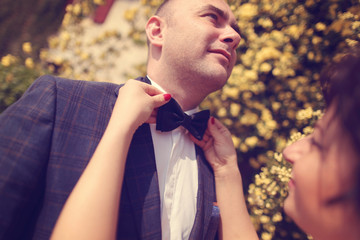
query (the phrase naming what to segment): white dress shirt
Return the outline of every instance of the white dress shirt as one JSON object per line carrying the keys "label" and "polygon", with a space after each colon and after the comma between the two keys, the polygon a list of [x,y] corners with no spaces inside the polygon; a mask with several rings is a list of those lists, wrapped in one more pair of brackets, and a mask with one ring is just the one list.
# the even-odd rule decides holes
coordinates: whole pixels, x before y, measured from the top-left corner
{"label": "white dress shirt", "polygon": [[[150,127],[153,141],[159,184],[161,207],[161,217],[162,239],[167,240],[179,240],[188,239],[193,226],[196,212],[198,184],[198,167],[196,157],[195,146],[186,133],[185,135],[186,130],[181,126],[169,132],[161,132],[156,130],[156,124],[150,124]],[[152,85],[163,91],[161,87],[149,78],[152,83]],[[198,111],[198,108],[185,112],[190,115]]]}

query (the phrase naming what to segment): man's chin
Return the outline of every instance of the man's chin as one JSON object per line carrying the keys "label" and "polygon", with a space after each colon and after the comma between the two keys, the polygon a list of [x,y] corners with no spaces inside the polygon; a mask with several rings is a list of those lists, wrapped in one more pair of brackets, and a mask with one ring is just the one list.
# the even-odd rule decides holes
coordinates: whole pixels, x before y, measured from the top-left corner
{"label": "man's chin", "polygon": [[216,79],[216,82],[218,82],[222,84],[222,86],[226,84],[227,81],[231,74],[231,71],[230,71],[225,67],[221,65],[216,68],[214,67],[212,71],[209,71],[209,77]]}
{"label": "man's chin", "polygon": [[214,80],[210,86],[210,84],[208,85],[211,90],[209,91],[214,92],[221,89],[222,88],[223,88],[227,81],[227,77],[224,81],[224,79],[217,79],[215,82]]}

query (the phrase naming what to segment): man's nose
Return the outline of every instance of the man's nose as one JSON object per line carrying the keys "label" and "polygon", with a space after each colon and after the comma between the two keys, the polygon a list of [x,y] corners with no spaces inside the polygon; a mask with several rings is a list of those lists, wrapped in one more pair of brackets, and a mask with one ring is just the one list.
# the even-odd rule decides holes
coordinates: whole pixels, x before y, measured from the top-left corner
{"label": "man's nose", "polygon": [[231,26],[227,26],[224,30],[224,32],[221,40],[226,43],[230,45],[231,45],[232,49],[235,49],[239,45],[241,38],[240,34],[236,31]]}

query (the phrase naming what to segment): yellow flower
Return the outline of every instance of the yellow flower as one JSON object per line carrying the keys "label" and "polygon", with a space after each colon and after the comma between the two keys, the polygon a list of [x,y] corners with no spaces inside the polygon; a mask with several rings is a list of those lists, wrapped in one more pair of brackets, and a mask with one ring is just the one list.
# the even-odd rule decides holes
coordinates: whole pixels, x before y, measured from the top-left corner
{"label": "yellow flower", "polygon": [[258,115],[252,112],[248,111],[246,111],[244,115],[243,114],[241,118],[240,119],[240,123],[244,125],[252,125],[257,123],[258,119]]}
{"label": "yellow flower", "polygon": [[244,3],[238,8],[238,12],[239,18],[243,20],[250,19],[258,14],[258,6],[250,3]]}
{"label": "yellow flower", "polygon": [[269,28],[273,27],[273,21],[272,23],[271,19],[267,18],[266,19],[260,18],[258,21],[259,25],[260,25],[265,28]]}
{"label": "yellow flower", "polygon": [[251,147],[255,147],[258,142],[258,138],[256,136],[252,136],[245,139],[245,144],[250,147],[253,148]]}
{"label": "yellow flower", "polygon": [[272,9],[272,5],[267,3],[267,4],[264,5],[263,8],[264,11],[270,11]]}
{"label": "yellow flower", "polygon": [[272,68],[271,64],[270,64],[266,62],[262,63],[260,66],[260,70],[261,72],[265,72],[265,73],[269,72]]}
{"label": "yellow flower", "polygon": [[129,9],[124,12],[124,17],[127,21],[131,21],[134,20],[135,17],[138,10],[135,8],[131,9]]}
{"label": "yellow flower", "polygon": [[41,60],[46,60],[49,55],[49,51],[47,49],[43,49],[40,51],[40,55],[39,56]]}
{"label": "yellow flower", "polygon": [[278,68],[274,68],[272,72],[273,75],[276,76],[280,76],[281,72],[282,71]]}
{"label": "yellow flower", "polygon": [[132,34],[132,37],[134,41],[139,41],[141,38],[141,36],[139,32],[136,32]]}
{"label": "yellow flower", "polygon": [[10,60],[9,55],[2,57],[1,62],[2,65],[6,67],[10,66],[11,64],[11,58]]}
{"label": "yellow flower", "polygon": [[26,67],[31,69],[34,68],[34,64],[35,66],[33,59],[31,58],[26,58],[25,63],[25,65]]}
{"label": "yellow flower", "polygon": [[324,31],[326,29],[326,25],[324,23],[320,22],[319,22],[315,25],[315,29],[318,31]]}
{"label": "yellow flower", "polygon": [[80,57],[82,60],[86,60],[90,58],[90,54],[86,52],[82,52],[80,55]]}
{"label": "yellow flower", "polygon": [[302,25],[300,26],[296,25],[292,25],[288,27],[285,31],[287,33],[292,37],[295,39],[299,39],[299,38],[304,32],[306,28],[306,27]]}
{"label": "yellow flower", "polygon": [[315,36],[312,38],[312,42],[315,46],[316,45],[322,42],[322,38]]}
{"label": "yellow flower", "polygon": [[308,0],[305,2],[305,6],[310,7],[315,4],[314,0]]}
{"label": "yellow flower", "polygon": [[272,104],[272,108],[274,111],[278,111],[281,107],[283,105],[279,102],[274,102],[270,103]]}
{"label": "yellow flower", "polygon": [[[63,18],[62,25],[62,26],[66,26],[70,25],[72,17],[70,13],[68,12],[66,13],[65,14]],[[73,5],[69,5],[67,6],[71,6]],[[71,9],[72,11],[72,8]]]}
{"label": "yellow flower", "polygon": [[351,24],[351,28],[354,30],[358,29],[359,27],[360,29],[360,21],[355,21]]}
{"label": "yellow flower", "polygon": [[24,52],[29,54],[30,53],[32,52],[32,46],[30,42],[25,42],[24,44],[23,42],[22,48]]}
{"label": "yellow flower", "polygon": [[352,19],[354,17],[354,13],[353,15],[352,13],[348,11],[349,12],[346,12],[340,15],[340,18],[345,19]]}
{"label": "yellow flower", "polygon": [[65,9],[66,12],[71,12],[73,9],[73,5],[72,4],[68,4]]}
{"label": "yellow flower", "polygon": [[267,223],[271,220],[270,219],[268,216],[264,215],[260,217],[260,222],[263,223]]}
{"label": "yellow flower", "polygon": [[307,108],[299,111],[298,111],[296,115],[296,119],[299,120],[303,120],[312,118],[313,114],[313,109],[310,107]]}
{"label": "yellow flower", "polygon": [[53,49],[58,47],[59,43],[59,38],[57,37],[50,37],[48,41],[49,47],[49,48]]}
{"label": "yellow flower", "polygon": [[279,59],[282,54],[279,50],[273,47],[265,47],[261,49],[261,51],[256,54],[256,61],[263,62],[267,60],[274,59]]}
{"label": "yellow flower", "polygon": [[230,87],[229,85],[225,85],[227,86],[224,86],[223,90],[223,94],[227,97],[234,99],[238,99],[240,93],[240,89],[236,87]]}
{"label": "yellow flower", "polygon": [[159,6],[162,1],[158,0],[152,0],[150,3],[151,6],[155,7]]}
{"label": "yellow flower", "polygon": [[312,133],[314,130],[314,128],[310,126],[308,126],[303,129],[304,134],[307,134],[305,135]]}
{"label": "yellow flower", "polygon": [[248,150],[248,146],[246,144],[242,143],[241,143],[239,148],[241,152],[247,152]]}
{"label": "yellow flower", "polygon": [[81,7],[82,6],[78,3],[74,5],[72,11],[75,16],[79,16],[80,15],[82,11]]}
{"label": "yellow flower", "polygon": [[105,4],[104,0],[93,0],[93,2],[97,5],[101,5]]}
{"label": "yellow flower", "polygon": [[252,92],[246,91],[248,92],[244,92],[242,95],[242,97],[244,100],[248,100],[253,96]]}
{"label": "yellow flower", "polygon": [[282,153],[274,153],[274,158],[276,161],[281,162],[283,160],[282,155]]}
{"label": "yellow flower", "polygon": [[241,140],[237,137],[233,135],[232,136],[232,140],[234,144],[235,148],[238,148],[240,144]]}
{"label": "yellow flower", "polygon": [[70,38],[70,33],[66,31],[62,31],[64,32],[61,32],[60,37],[61,40],[65,41],[69,41],[71,37]]}
{"label": "yellow flower", "polygon": [[289,139],[288,144],[289,145],[305,137],[306,136],[302,134],[299,132],[295,132],[297,133],[293,133],[290,137],[290,141]]}
{"label": "yellow flower", "polygon": [[349,39],[347,39],[345,40],[348,45],[348,46],[352,47],[356,46],[359,42],[355,40]]}
{"label": "yellow flower", "polygon": [[307,56],[309,60],[313,60],[315,56],[314,52],[309,52],[307,55]]}
{"label": "yellow flower", "polygon": [[53,59],[55,60],[53,60],[56,65],[60,65],[63,64],[64,60],[64,59],[59,56],[58,56]]}
{"label": "yellow flower", "polygon": [[264,240],[271,240],[272,238],[272,234],[271,234],[267,232],[263,232],[261,235],[261,239]]}
{"label": "yellow flower", "polygon": [[241,105],[236,103],[231,103],[230,108],[230,112],[231,116],[235,117],[239,116],[241,108]]}
{"label": "yellow flower", "polygon": [[227,114],[227,112],[225,108],[223,107],[221,108],[217,111],[218,118],[219,117],[225,117]]}
{"label": "yellow flower", "polygon": [[257,72],[252,70],[245,70],[244,75],[245,78],[251,81],[256,81],[258,78]]}
{"label": "yellow flower", "polygon": [[277,212],[279,213],[275,213],[277,214],[273,215],[272,220],[274,222],[278,222],[282,221],[283,218],[282,217],[281,213]]}
{"label": "yellow flower", "polygon": [[268,110],[268,109],[264,109],[262,110],[261,119],[265,121],[271,120],[273,119],[272,116],[271,111]]}

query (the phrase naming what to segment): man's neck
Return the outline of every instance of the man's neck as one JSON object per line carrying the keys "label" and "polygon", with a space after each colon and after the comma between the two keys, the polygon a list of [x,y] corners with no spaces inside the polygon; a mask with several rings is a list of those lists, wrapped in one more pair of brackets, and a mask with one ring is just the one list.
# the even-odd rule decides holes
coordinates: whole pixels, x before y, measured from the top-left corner
{"label": "man's neck", "polygon": [[179,81],[173,80],[174,79],[165,81],[160,78],[153,78],[152,76],[148,76],[148,77],[151,81],[156,83],[160,88],[160,90],[162,90],[167,93],[170,93],[172,96],[179,104],[183,110],[183,111],[187,111],[196,108],[202,101],[206,96],[203,97],[191,88],[191,86],[183,86],[187,84],[179,84]]}

